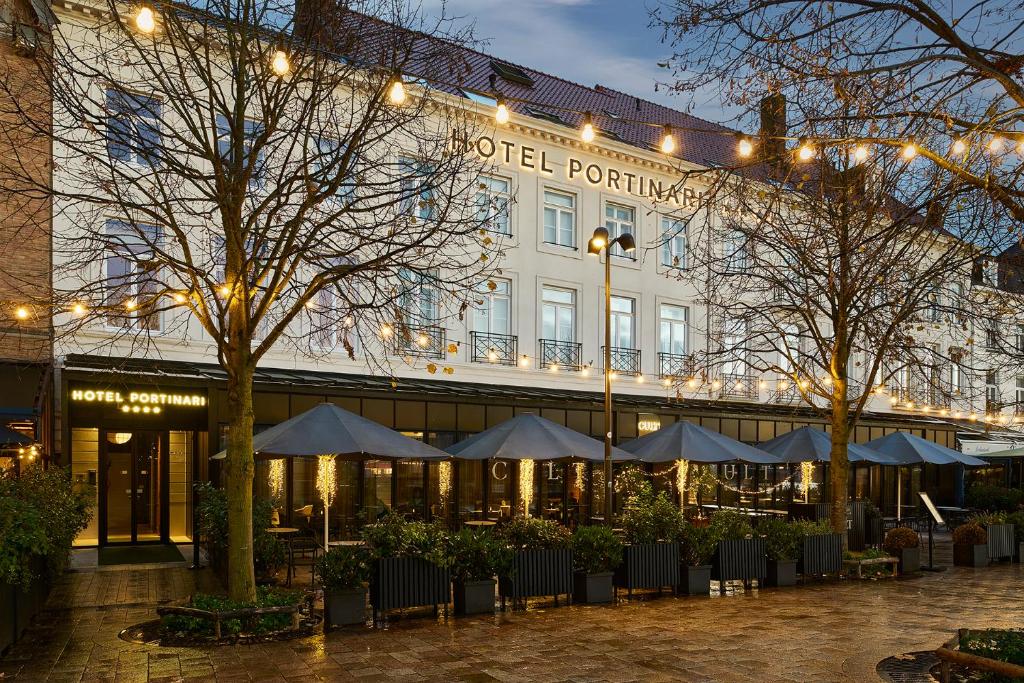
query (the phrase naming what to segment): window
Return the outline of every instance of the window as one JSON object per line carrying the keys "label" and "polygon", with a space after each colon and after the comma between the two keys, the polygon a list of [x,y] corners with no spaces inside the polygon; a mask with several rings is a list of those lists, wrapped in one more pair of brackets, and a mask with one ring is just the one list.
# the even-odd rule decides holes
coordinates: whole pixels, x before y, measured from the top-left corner
{"label": "window", "polygon": [[746,237],[742,230],[736,229],[731,229],[726,234],[723,246],[723,255],[725,259],[726,270],[729,272],[741,272],[746,270],[747,266],[747,242]]}
{"label": "window", "polygon": [[990,322],[985,332],[986,348],[990,350],[999,350],[999,332],[997,324],[994,322]]}
{"label": "window", "polygon": [[[262,134],[262,125],[255,120],[245,119],[242,146],[242,158],[241,163],[244,171],[247,164],[251,175],[249,183],[253,187],[261,184],[265,171],[262,151],[256,153],[255,159],[252,158],[254,148],[258,137]],[[222,162],[226,164],[232,163],[232,136],[228,120],[222,116],[218,116],[216,129],[218,154]]]}
{"label": "window", "polygon": [[1016,327],[1016,331],[1015,348],[1018,353],[1024,353],[1024,325],[1018,324]]}
{"label": "window", "polygon": [[402,310],[407,318],[407,323],[412,326],[429,326],[435,324],[439,317],[439,305],[437,291],[433,284],[431,275],[407,270],[399,272],[399,278],[402,282],[402,292],[400,298],[400,305]]}
{"label": "window", "polygon": [[726,320],[723,326],[723,348],[725,360],[723,368],[724,373],[728,375],[741,375],[747,373],[746,338],[747,324],[745,320],[738,318],[731,318]]}
{"label": "window", "polygon": [[545,286],[542,289],[542,338],[551,340],[567,342],[575,342],[575,291],[567,289]]}
{"label": "window", "polygon": [[1024,376],[1017,376],[1015,382],[1015,411],[1018,415],[1024,412]]}
{"label": "window", "polygon": [[994,370],[988,370],[986,373],[986,401],[987,405],[986,410],[992,409],[996,409],[999,400],[998,373]]}
{"label": "window", "polygon": [[613,348],[625,348],[630,349],[634,348],[634,332],[635,300],[631,298],[611,296],[611,343]]}
{"label": "window", "polygon": [[[635,239],[637,236],[635,230],[635,210],[629,207],[608,203],[605,208],[605,226],[609,234],[609,241],[614,240],[624,234],[631,234]],[[635,254],[624,251],[618,243],[610,248],[610,254],[635,260]]]}
{"label": "window", "polygon": [[682,306],[667,304],[662,304],[659,308],[659,343],[661,352],[679,355],[685,355],[688,349],[687,338],[688,309]]}
{"label": "window", "polygon": [[347,179],[338,184],[331,196],[326,197],[330,201],[344,202],[353,198],[356,187],[354,166],[350,160],[348,169],[341,167],[345,149],[338,140],[316,137],[314,141],[313,158],[310,164],[311,169],[316,178],[324,187],[324,193],[329,187],[336,182],[339,175],[343,176]]}
{"label": "window", "polygon": [[493,290],[486,284],[480,287],[475,298],[483,303],[474,308],[472,318],[473,332],[502,335],[509,335],[511,328],[510,320],[511,306],[511,283],[506,280],[491,280],[494,286]]}
{"label": "window", "polygon": [[687,222],[673,218],[661,217],[661,238],[662,242],[661,263],[664,267],[683,269],[687,268]]}
{"label": "window", "polygon": [[950,389],[953,394],[961,396],[965,395],[967,389],[966,374],[962,365],[954,361],[950,366]]}
{"label": "window", "polygon": [[401,214],[416,219],[425,220],[431,220],[434,215],[435,198],[433,189],[430,185],[430,178],[433,172],[432,166],[409,158],[402,157],[399,161],[399,173],[401,174],[400,205]]}
{"label": "window", "polygon": [[490,231],[498,234],[511,235],[509,216],[510,190],[510,184],[507,179],[489,176],[480,177],[476,199],[478,210],[478,219]]}
{"label": "window", "polygon": [[575,195],[552,190],[544,190],[544,199],[543,216],[544,242],[546,243],[576,249],[576,200]]}
{"label": "window", "polygon": [[492,59],[490,62],[491,69],[498,75],[508,81],[529,87],[534,86],[534,80],[526,71],[519,67],[508,63]]}
{"label": "window", "polygon": [[161,330],[160,312],[151,312],[156,303],[152,300],[162,287],[156,276],[154,247],[160,238],[159,230],[156,226],[143,224],[134,225],[118,220],[109,220],[106,225],[105,233],[107,240],[103,265],[104,289],[104,303],[111,311],[107,319],[107,325],[120,328],[133,328],[155,331]]}
{"label": "window", "polygon": [[780,325],[781,336],[779,350],[778,366],[782,374],[789,375],[793,375],[797,370],[796,364],[800,361],[801,343],[799,328],[796,324],[787,323]]}
{"label": "window", "polygon": [[144,96],[111,89],[106,93],[107,119],[107,150],[111,159],[146,166],[159,166],[160,146],[161,142],[160,121],[161,106],[159,101]]}
{"label": "window", "polygon": [[323,350],[332,350],[340,346],[344,347],[347,351],[354,348],[355,341],[353,333],[354,321],[353,317],[344,310],[345,299],[337,288],[339,284],[329,287],[325,287],[318,292],[314,307],[311,312],[311,324],[313,328],[314,344]]}

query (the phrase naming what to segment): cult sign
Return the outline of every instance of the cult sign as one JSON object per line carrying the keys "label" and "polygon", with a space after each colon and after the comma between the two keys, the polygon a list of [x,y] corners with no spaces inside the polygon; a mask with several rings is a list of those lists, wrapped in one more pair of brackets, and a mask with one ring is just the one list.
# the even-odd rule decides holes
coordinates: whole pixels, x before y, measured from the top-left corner
{"label": "cult sign", "polygon": [[176,393],[130,390],[74,389],[70,392],[71,402],[82,403],[116,405],[122,412],[127,413],[160,414],[166,406],[195,407],[205,407],[207,403],[206,395],[198,394]]}

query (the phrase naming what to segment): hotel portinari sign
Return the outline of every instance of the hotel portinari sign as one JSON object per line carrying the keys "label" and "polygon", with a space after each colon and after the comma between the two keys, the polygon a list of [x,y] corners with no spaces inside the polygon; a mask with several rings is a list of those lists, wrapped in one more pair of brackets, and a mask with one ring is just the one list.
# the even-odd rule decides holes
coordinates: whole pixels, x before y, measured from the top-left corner
{"label": "hotel portinari sign", "polygon": [[70,391],[70,402],[77,403],[117,406],[119,410],[125,413],[159,414],[167,407],[198,408],[207,406],[207,397],[202,394],[197,394],[143,390],[113,390],[89,388],[75,388]]}

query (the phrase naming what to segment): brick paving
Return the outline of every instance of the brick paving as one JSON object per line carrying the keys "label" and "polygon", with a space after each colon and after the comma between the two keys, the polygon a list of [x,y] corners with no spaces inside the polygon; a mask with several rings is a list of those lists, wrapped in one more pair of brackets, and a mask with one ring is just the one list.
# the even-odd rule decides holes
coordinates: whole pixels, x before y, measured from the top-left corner
{"label": "brick paving", "polygon": [[494,616],[432,619],[428,614],[394,619],[383,629],[360,628],[281,642],[245,645],[178,648],[131,644],[117,639],[121,628],[153,618],[158,603],[182,598],[194,590],[215,590],[216,582],[208,570],[193,571],[180,567],[66,573],[29,632],[0,662],[4,681],[465,681],[470,683],[525,681],[765,681],[776,682],[879,681],[874,669],[880,660],[891,655],[936,647],[958,627],[1024,625],[1024,568],[1003,563],[984,569],[951,568],[944,572],[893,581],[835,581],[709,598],[664,597],[605,606],[542,607]]}

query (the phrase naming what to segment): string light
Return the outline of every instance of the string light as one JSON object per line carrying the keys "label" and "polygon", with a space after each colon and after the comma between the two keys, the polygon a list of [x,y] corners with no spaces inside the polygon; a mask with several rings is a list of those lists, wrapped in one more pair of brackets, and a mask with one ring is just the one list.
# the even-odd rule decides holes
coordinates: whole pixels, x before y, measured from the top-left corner
{"label": "string light", "polygon": [[187,297],[182,292],[176,292],[173,296],[174,301],[179,304],[183,304],[187,301]]}
{"label": "string light", "polygon": [[559,368],[559,367],[557,363],[554,363],[550,364],[549,369],[552,373],[554,373],[558,372]]}
{"label": "string light", "polygon": [[671,125],[665,125],[663,136],[660,147],[663,154],[672,154],[676,148],[676,143],[673,135]]}
{"label": "string light", "polygon": [[641,384],[645,382],[645,378],[643,374],[641,373],[636,376],[636,382]]}
{"label": "string light", "polygon": [[73,304],[71,308],[72,313],[77,316],[81,316],[85,314],[87,310],[86,306],[80,302],[76,302],[78,303]]}
{"label": "string light", "polygon": [[584,117],[580,135],[582,140],[587,143],[591,143],[595,138],[595,132],[593,124],[592,116],[590,112],[586,112]]}
{"label": "string light", "polygon": [[988,149],[991,153],[996,154],[1003,150],[1003,140],[1000,136],[996,135],[991,138],[988,145]]}
{"label": "string light", "polygon": [[219,287],[218,292],[221,297],[227,297],[231,292],[230,288],[226,284]]}
{"label": "string light", "polygon": [[499,98],[497,101],[497,105],[495,113],[495,119],[498,124],[503,125],[507,124],[510,119],[510,113],[508,108],[503,99]]}
{"label": "string light", "polygon": [[290,70],[290,64],[287,54],[282,50],[278,49],[275,52],[271,61],[271,68],[275,75],[282,77],[286,75]]}
{"label": "string light", "polygon": [[284,459],[274,459],[269,461],[268,482],[269,491],[272,498],[280,500],[283,497],[285,488],[285,463]]}
{"label": "string light", "polygon": [[530,365],[530,361],[528,356],[524,354],[520,359],[519,364],[521,367],[526,368]]}
{"label": "string light", "polygon": [[147,5],[142,5],[136,15],[135,24],[139,31],[147,34],[152,33],[155,29],[155,14],[152,8]]}
{"label": "string light", "polygon": [[870,151],[868,147],[864,145],[857,145],[854,149],[853,154],[854,160],[858,163],[862,163],[867,160],[870,155]]}
{"label": "string light", "polygon": [[385,339],[389,339],[393,334],[393,328],[389,325],[385,324],[381,326],[380,331],[381,337]]}
{"label": "string light", "polygon": [[806,162],[811,160],[815,156],[815,151],[813,146],[806,142],[802,142],[797,151],[799,160]]}
{"label": "string light", "polygon": [[124,306],[128,311],[132,311],[136,310],[137,306],[137,301],[133,298],[132,298],[125,301]]}
{"label": "string light", "polygon": [[529,459],[525,459],[519,462],[519,486],[520,498],[523,508],[523,513],[525,517],[529,517],[533,496],[534,464],[534,460]]}
{"label": "string light", "polygon": [[918,152],[917,147],[913,142],[909,142],[904,145],[901,151],[901,155],[905,161],[909,161],[915,158]]}
{"label": "string light", "polygon": [[669,387],[670,387],[672,383],[670,378],[664,378],[663,381],[664,386]]}
{"label": "string light", "polygon": [[753,152],[753,143],[748,137],[741,137],[738,143],[737,150],[739,157],[746,158],[751,156]]}
{"label": "string light", "polygon": [[30,313],[27,307],[23,306],[19,306],[14,310],[14,314],[15,318],[22,321],[26,320],[30,317]]}
{"label": "string light", "polygon": [[321,499],[328,508],[332,504],[337,486],[335,455],[320,455],[318,458],[318,465],[315,485]]}
{"label": "string light", "polygon": [[952,153],[955,155],[963,155],[967,150],[967,146],[963,139],[956,139],[952,146]]}
{"label": "string light", "polygon": [[446,509],[450,496],[452,485],[452,476],[453,470],[451,462],[443,461],[438,464],[438,487],[439,499],[442,509]]}
{"label": "string light", "polygon": [[393,80],[389,88],[388,96],[391,103],[397,105],[403,104],[407,98],[407,94],[401,75],[396,75]]}

